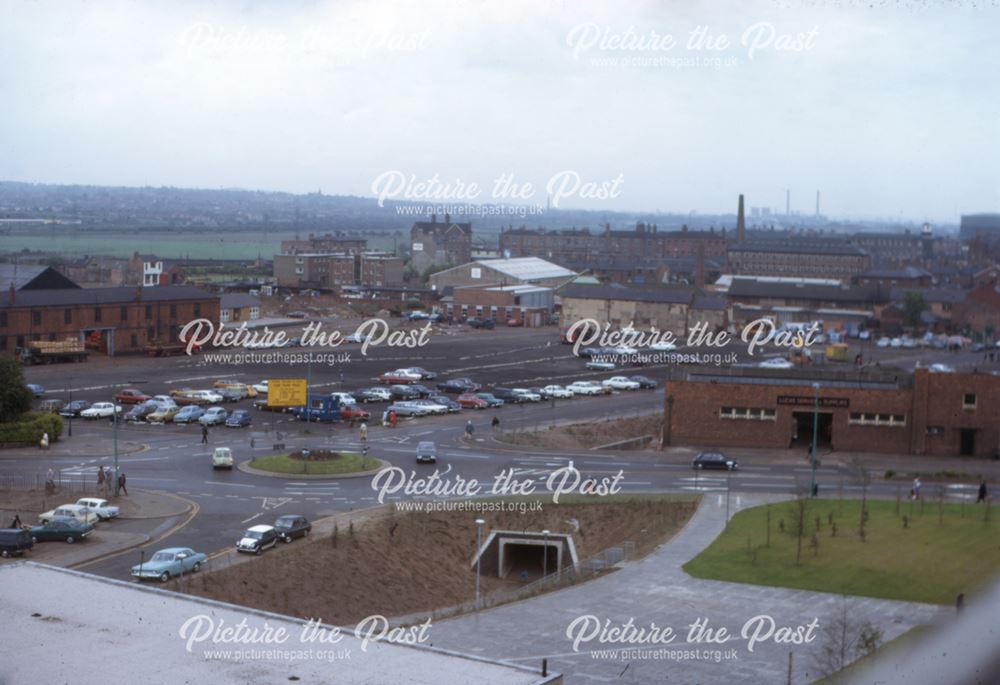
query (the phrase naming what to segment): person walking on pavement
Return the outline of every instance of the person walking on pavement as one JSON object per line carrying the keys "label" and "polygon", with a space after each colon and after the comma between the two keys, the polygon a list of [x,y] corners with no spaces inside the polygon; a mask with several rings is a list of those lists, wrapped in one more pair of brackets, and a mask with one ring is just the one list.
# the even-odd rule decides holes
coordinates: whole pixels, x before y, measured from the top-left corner
{"label": "person walking on pavement", "polygon": [[367,433],[368,435],[367,423],[362,422],[359,430],[360,432],[360,438],[363,444],[367,441]]}
{"label": "person walking on pavement", "polygon": [[491,422],[491,426],[494,432],[498,430],[500,423],[500,419],[496,416],[494,416]]}
{"label": "person walking on pavement", "polygon": [[99,465],[97,475],[97,483],[98,491],[102,493],[105,489],[105,474],[103,469],[103,465]]}
{"label": "person walking on pavement", "polygon": [[126,481],[127,481],[125,473],[121,472],[118,478],[118,488],[125,496],[129,496],[126,488]]}
{"label": "person walking on pavement", "polygon": [[208,428],[206,425],[202,425],[201,428],[202,435],[201,444],[208,444]]}
{"label": "person walking on pavement", "polygon": [[467,422],[465,429],[465,434],[467,438],[472,439],[474,432],[474,426],[470,418]]}
{"label": "person walking on pavement", "polygon": [[913,482],[912,493],[913,499],[920,500],[920,492],[922,484],[919,477],[915,477]]}
{"label": "person walking on pavement", "polygon": [[988,493],[985,479],[981,479],[978,490],[978,494],[976,503],[986,502]]}
{"label": "person walking on pavement", "polygon": [[10,525],[10,528],[16,529],[22,527],[22,523],[18,513],[15,513],[15,516]]}
{"label": "person walking on pavement", "polygon": [[390,410],[388,415],[390,427],[395,429],[397,422],[397,415],[394,410]]}

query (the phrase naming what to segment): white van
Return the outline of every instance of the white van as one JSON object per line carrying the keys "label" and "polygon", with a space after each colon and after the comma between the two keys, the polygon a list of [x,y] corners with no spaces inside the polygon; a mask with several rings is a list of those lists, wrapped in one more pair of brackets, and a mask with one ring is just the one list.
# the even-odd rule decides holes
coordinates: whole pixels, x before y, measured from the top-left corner
{"label": "white van", "polygon": [[232,454],[230,448],[226,447],[216,447],[212,456],[212,465],[213,469],[217,469],[221,468],[232,469],[234,463]]}

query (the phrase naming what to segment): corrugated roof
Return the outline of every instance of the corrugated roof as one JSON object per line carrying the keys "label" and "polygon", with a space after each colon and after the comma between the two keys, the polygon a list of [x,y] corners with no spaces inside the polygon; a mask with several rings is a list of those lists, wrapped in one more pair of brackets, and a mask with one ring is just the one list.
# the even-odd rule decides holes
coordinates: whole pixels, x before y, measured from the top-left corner
{"label": "corrugated roof", "polygon": [[756,297],[851,302],[875,302],[888,300],[887,294],[876,285],[864,286],[847,286],[818,283],[790,283],[763,281],[753,278],[735,277],[728,290],[729,297]]}
{"label": "corrugated roof", "polygon": [[575,275],[575,272],[553,263],[537,257],[525,257],[519,258],[484,260],[477,263],[490,268],[510,277],[525,280],[536,280],[554,278],[569,278]]}

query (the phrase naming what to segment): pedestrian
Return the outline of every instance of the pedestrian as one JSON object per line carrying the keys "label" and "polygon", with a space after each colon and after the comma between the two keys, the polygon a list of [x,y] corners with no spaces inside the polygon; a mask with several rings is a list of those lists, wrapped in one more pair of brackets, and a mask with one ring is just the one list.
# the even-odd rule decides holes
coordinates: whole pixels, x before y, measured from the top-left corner
{"label": "pedestrian", "polygon": [[125,496],[129,496],[126,488],[126,476],[124,472],[121,472],[118,478],[118,488]]}
{"label": "pedestrian", "polygon": [[921,495],[920,496],[921,482],[919,477],[915,477],[913,483],[912,493],[913,499],[919,500]]}
{"label": "pedestrian", "polygon": [[112,475],[109,467],[104,467],[105,479],[105,487],[107,494],[110,494],[112,487]]}
{"label": "pedestrian", "polygon": [[19,513],[15,513],[15,516],[11,523],[10,528],[21,528],[22,524],[21,520],[19,516]]}
{"label": "pedestrian", "polygon": [[388,415],[389,423],[391,428],[395,428],[397,423],[397,413],[393,410],[389,410]]}
{"label": "pedestrian", "polygon": [[499,428],[500,422],[499,418],[496,416],[494,416],[491,422],[492,429],[495,431]]}
{"label": "pedestrian", "polygon": [[47,472],[46,479],[46,483],[50,485],[54,486],[54,481],[55,475],[53,469],[49,468]]}
{"label": "pedestrian", "polygon": [[987,499],[987,487],[985,479],[981,479],[978,490],[977,504],[981,502],[985,503]]}
{"label": "pedestrian", "polygon": [[366,423],[362,422],[359,430],[360,434],[360,438],[363,443],[367,441],[367,436],[368,432]]}
{"label": "pedestrian", "polygon": [[103,492],[105,487],[105,474],[102,466],[99,465],[97,475],[97,484],[99,492]]}
{"label": "pedestrian", "polygon": [[202,425],[201,428],[202,435],[201,444],[208,444],[208,429],[206,425]]}
{"label": "pedestrian", "polygon": [[470,418],[467,422],[465,429],[465,436],[471,439],[474,433],[474,426]]}
{"label": "pedestrian", "polygon": [[387,427],[389,424],[389,420],[388,418],[389,414],[388,410],[384,410],[382,416],[382,423],[383,427]]}

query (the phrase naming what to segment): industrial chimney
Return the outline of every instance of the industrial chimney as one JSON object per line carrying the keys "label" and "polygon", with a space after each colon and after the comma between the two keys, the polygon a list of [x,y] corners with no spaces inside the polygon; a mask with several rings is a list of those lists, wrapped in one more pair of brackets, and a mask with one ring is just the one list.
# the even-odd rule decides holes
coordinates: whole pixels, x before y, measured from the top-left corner
{"label": "industrial chimney", "polygon": [[745,241],[745,223],[744,200],[744,195],[740,193],[738,201],[738,208],[736,228],[737,236],[737,241],[741,243]]}

